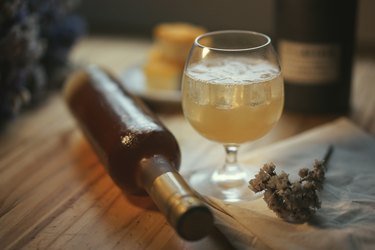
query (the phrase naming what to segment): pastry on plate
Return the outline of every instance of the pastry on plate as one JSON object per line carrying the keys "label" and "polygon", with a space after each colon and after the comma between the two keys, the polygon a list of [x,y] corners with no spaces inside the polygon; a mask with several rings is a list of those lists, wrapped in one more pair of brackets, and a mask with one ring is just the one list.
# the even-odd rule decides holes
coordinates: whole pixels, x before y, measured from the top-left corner
{"label": "pastry on plate", "polygon": [[143,68],[147,83],[147,88],[150,90],[178,90],[180,85],[179,83],[181,79],[181,75],[182,69],[181,65],[165,60],[154,59],[148,61]]}
{"label": "pastry on plate", "polygon": [[154,43],[149,53],[148,58],[143,68],[146,79],[147,88],[151,90],[180,90],[180,83],[184,65],[190,49],[196,37],[206,32],[204,28],[185,23],[163,23],[156,26],[153,33]]}
{"label": "pastry on plate", "polygon": [[206,32],[204,28],[187,23],[165,23],[159,25],[155,27],[154,32],[154,37],[156,45],[163,55],[170,60],[180,62],[184,62],[194,41],[196,37]]}

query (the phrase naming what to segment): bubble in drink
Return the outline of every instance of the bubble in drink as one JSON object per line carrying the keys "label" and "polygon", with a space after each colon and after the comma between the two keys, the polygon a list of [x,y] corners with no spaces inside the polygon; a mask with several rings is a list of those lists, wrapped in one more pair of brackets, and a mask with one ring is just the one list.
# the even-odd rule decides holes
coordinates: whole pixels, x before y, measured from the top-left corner
{"label": "bubble in drink", "polygon": [[265,83],[255,83],[250,86],[248,91],[244,93],[245,97],[244,99],[248,101],[244,103],[251,105],[249,106],[254,106],[266,104],[270,104],[272,100],[272,95],[271,84],[267,82]]}
{"label": "bubble in drink", "polygon": [[207,85],[201,85],[197,82],[192,79],[188,78],[187,77],[185,84],[188,85],[189,91],[190,91],[189,95],[191,99],[195,101],[197,104],[202,105],[207,105],[209,102],[209,86]]}

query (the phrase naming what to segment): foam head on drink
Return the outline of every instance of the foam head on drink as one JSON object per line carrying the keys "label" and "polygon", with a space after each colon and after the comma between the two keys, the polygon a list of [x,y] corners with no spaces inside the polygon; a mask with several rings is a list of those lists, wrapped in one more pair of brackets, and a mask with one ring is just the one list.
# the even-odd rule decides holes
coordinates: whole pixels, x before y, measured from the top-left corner
{"label": "foam head on drink", "polygon": [[197,64],[190,65],[185,72],[183,78],[183,108],[185,115],[191,124],[197,131],[210,140],[228,144],[236,144],[254,140],[264,136],[276,123],[282,114],[284,96],[283,85],[283,80],[279,68],[262,60],[232,57],[234,58],[216,59],[207,59]]}

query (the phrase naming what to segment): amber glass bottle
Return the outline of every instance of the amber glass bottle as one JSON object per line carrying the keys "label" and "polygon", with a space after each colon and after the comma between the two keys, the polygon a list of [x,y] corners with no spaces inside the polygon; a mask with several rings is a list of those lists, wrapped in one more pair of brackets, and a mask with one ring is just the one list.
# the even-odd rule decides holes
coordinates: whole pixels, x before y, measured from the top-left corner
{"label": "amber glass bottle", "polygon": [[72,75],[65,86],[64,95],[67,105],[112,178],[125,192],[132,194],[139,194],[148,193],[180,236],[188,240],[198,240],[207,234],[212,226],[213,220],[211,212],[177,172],[180,162],[180,152],[178,144],[173,135],[143,103],[123,89],[116,78],[97,66],[89,66],[89,67]]}
{"label": "amber glass bottle", "polygon": [[351,83],[356,18],[357,0],[338,1],[334,0],[276,0],[276,29],[277,47],[281,62],[285,84],[285,110],[309,113],[322,113],[347,112],[349,108],[350,87]]}

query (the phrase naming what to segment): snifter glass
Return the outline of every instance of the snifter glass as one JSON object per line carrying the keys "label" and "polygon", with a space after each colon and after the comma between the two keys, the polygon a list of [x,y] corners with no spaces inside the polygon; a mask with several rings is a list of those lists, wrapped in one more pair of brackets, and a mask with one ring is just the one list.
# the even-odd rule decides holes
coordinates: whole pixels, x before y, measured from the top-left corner
{"label": "snifter glass", "polygon": [[184,115],[195,130],[207,139],[223,144],[226,153],[225,162],[221,167],[210,167],[199,169],[186,175],[192,187],[202,194],[211,196],[228,201],[237,201],[254,198],[255,194],[248,188],[248,182],[260,168],[242,167],[237,161],[237,152],[240,144],[256,140],[267,134],[278,121],[282,113],[284,101],[284,91],[282,74],[277,56],[271,44],[270,38],[264,34],[248,31],[228,30],[206,33],[196,38],[186,62],[182,83],[182,104]]}

